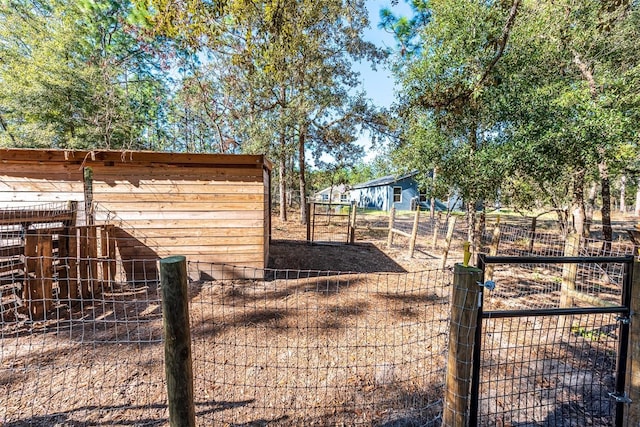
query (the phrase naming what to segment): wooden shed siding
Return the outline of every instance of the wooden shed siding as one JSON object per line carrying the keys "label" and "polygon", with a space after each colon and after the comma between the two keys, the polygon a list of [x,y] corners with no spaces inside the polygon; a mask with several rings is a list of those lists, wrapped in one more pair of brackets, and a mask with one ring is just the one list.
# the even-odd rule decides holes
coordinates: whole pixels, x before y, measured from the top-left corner
{"label": "wooden shed siding", "polygon": [[126,259],[162,257],[180,254],[192,260],[229,263],[264,269],[268,258],[270,222],[269,201],[270,193],[270,163],[261,156],[203,155],[127,152],[63,152],[52,150],[0,150],[0,184],[2,205],[14,204],[57,202],[72,200],[84,201],[83,168],[90,167],[93,174],[93,200],[97,205],[95,219],[99,222],[109,220],[120,228],[120,251]]}
{"label": "wooden shed siding", "polygon": [[[61,173],[55,168],[49,168],[43,164],[35,164],[31,166],[22,166],[18,169],[6,167],[3,163],[0,167],[0,201],[3,207],[20,207],[50,203],[58,203],[72,200],[80,201],[84,199],[82,175],[82,171],[75,170],[75,174],[69,171]],[[15,175],[23,175],[28,168],[29,177]]]}
{"label": "wooden shed siding", "polygon": [[[264,225],[265,220],[263,170],[262,166],[204,167],[199,164],[168,165],[132,163],[113,163],[93,165],[93,200],[126,223],[134,240],[147,240],[146,246],[154,250],[158,256],[185,255],[189,259],[264,267],[261,263],[265,246]],[[190,227],[176,228],[174,235],[166,235],[167,221],[193,221]],[[220,229],[228,231],[231,235],[220,236]],[[139,190],[130,193],[132,185]],[[145,249],[135,247],[134,253]],[[242,230],[241,235],[230,230]],[[115,191],[122,185],[123,191]],[[156,227],[145,227],[152,223]]]}

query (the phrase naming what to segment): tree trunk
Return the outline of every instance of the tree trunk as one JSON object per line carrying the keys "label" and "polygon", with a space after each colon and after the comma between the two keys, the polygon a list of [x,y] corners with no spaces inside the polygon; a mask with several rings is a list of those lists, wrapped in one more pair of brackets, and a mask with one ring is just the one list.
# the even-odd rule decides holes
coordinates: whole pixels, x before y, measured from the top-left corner
{"label": "tree trunk", "polygon": [[556,215],[557,215],[560,232],[563,238],[565,238],[568,234],[569,224],[568,213],[565,209],[556,208],[555,211]]}
{"label": "tree trunk", "polygon": [[610,184],[607,162],[603,160],[598,165],[601,180],[602,204],[601,213],[602,211],[602,220],[603,236],[605,241],[603,249],[610,249],[611,245],[612,237],[611,214],[611,207]]}
{"label": "tree trunk", "polygon": [[573,220],[573,231],[579,235],[583,235],[585,230],[584,224],[585,224],[584,188],[585,170],[581,168],[574,173],[573,192],[573,198],[571,206],[571,212]]}
{"label": "tree trunk", "polygon": [[621,213],[625,214],[627,209],[625,200],[626,198],[626,176],[622,175],[620,179],[620,203],[619,208]]}
{"label": "tree trunk", "polygon": [[[286,158],[283,152],[278,162],[279,166],[279,196],[280,210],[279,217],[282,222],[287,221],[287,211],[286,188]],[[281,135],[281,140],[282,142],[283,135]]]}
{"label": "tree trunk", "polygon": [[300,129],[298,140],[299,168],[299,179],[300,199],[301,197],[300,206],[300,224],[306,224],[307,213],[306,196],[305,198],[306,193],[305,162],[305,150],[306,132],[307,130],[306,125],[302,125]]}
{"label": "tree trunk", "polygon": [[2,115],[0,115],[0,126],[9,136],[11,140],[14,147],[17,146],[16,139],[13,134],[9,131],[7,124],[4,119]]}
{"label": "tree trunk", "polygon": [[593,215],[596,209],[597,184],[598,183],[593,182],[589,190],[587,201],[585,208],[585,234],[587,235],[590,233],[593,220]]}

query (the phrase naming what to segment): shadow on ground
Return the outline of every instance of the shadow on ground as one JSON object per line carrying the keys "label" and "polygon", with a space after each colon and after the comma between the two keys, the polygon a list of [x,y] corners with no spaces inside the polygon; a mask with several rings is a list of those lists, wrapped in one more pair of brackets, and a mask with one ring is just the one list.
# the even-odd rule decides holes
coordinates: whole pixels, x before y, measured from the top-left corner
{"label": "shadow on ground", "polygon": [[374,245],[370,243],[366,243],[326,245],[317,244],[311,245],[305,241],[283,240],[272,240],[270,247],[269,268],[278,269],[335,271],[346,271],[366,273],[383,272],[406,272],[406,270]]}

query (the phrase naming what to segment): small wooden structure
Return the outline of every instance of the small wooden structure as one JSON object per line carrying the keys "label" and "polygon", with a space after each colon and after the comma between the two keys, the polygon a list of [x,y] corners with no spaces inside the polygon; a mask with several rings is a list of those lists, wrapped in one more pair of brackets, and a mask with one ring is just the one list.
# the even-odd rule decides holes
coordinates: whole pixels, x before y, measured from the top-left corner
{"label": "small wooden structure", "polygon": [[54,306],[54,300],[68,302],[97,295],[109,285],[116,275],[116,250],[113,225],[76,226],[77,202],[69,202],[65,204],[51,204],[22,209],[1,210],[0,225],[0,314],[23,306],[31,318],[40,319]]}
{"label": "small wooden structure", "polygon": [[[271,164],[264,156],[170,153],[134,151],[84,151],[0,149],[0,231],[5,242],[11,233],[22,238],[13,245],[0,245],[1,268],[26,267],[27,276],[43,281],[45,276],[58,276],[45,265],[31,265],[42,277],[38,278],[28,265],[17,266],[14,257],[46,259],[65,258],[76,249],[87,253],[71,254],[89,264],[78,266],[80,270],[103,271],[106,278],[113,275],[113,266],[98,267],[103,260],[117,258],[125,267],[131,280],[158,280],[156,259],[174,255],[184,255],[191,261],[216,262],[248,267],[246,275],[255,276],[268,263],[270,228],[270,176]],[[24,287],[38,299],[43,285],[33,286],[28,284]],[[78,293],[98,285],[87,282],[78,285]],[[51,204],[70,206],[65,213],[59,213]],[[74,239],[91,243],[83,245],[68,242]],[[61,294],[74,291],[70,290],[61,289]]]}

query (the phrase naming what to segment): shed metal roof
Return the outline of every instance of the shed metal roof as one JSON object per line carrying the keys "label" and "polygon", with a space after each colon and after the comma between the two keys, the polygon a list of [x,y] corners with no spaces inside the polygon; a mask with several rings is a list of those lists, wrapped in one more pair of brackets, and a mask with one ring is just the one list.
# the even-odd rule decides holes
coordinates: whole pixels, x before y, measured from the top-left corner
{"label": "shed metal roof", "polygon": [[401,176],[390,175],[368,181],[364,183],[354,185],[352,188],[357,189],[368,188],[382,186],[386,186],[394,183],[414,176],[418,174],[418,171],[413,171]]}

